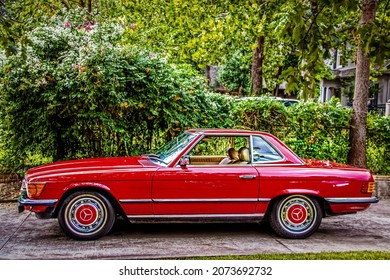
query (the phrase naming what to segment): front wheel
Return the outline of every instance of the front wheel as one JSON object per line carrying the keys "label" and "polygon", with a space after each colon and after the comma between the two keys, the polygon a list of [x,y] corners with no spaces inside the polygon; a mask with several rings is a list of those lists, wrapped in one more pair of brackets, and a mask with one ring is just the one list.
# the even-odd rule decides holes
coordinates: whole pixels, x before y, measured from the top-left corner
{"label": "front wheel", "polygon": [[305,238],[313,234],[317,230],[321,223],[322,219],[322,213],[321,208],[317,200],[303,195],[292,195],[287,197],[286,197],[279,200],[274,204],[269,217],[269,221],[272,228],[276,233],[282,237],[289,238]]}
{"label": "front wheel", "polygon": [[111,229],[115,221],[115,212],[109,200],[104,196],[99,193],[91,191],[80,191],[72,194],[66,198],[59,211],[58,220],[61,227],[68,236],[78,240],[92,240],[97,239],[107,234]]}

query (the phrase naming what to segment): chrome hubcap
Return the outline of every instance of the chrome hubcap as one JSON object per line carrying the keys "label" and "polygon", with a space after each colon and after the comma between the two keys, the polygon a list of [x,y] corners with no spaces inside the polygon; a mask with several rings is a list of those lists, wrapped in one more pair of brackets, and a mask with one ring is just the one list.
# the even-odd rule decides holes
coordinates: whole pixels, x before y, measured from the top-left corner
{"label": "chrome hubcap", "polygon": [[106,220],[106,209],[103,203],[98,199],[94,197],[79,197],[69,204],[69,211],[67,211],[67,219],[70,225],[73,229],[79,233],[86,233],[84,234],[95,232],[101,228],[104,224]]}
{"label": "chrome hubcap", "polygon": [[311,202],[305,198],[297,196],[297,197],[288,198],[281,204],[279,214],[280,212],[280,219],[281,223],[285,229],[291,232],[304,232],[308,230],[312,226],[316,216],[316,212],[315,208]]}

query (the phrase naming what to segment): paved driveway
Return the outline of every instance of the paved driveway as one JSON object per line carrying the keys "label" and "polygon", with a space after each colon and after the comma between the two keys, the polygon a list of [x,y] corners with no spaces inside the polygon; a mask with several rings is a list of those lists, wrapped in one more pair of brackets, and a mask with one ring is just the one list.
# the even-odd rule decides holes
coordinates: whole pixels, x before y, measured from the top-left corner
{"label": "paved driveway", "polygon": [[309,252],[366,250],[385,251],[390,251],[390,199],[385,199],[370,207],[367,211],[356,214],[328,218],[324,219],[317,233],[305,240],[295,240],[283,239],[276,236],[264,224],[143,224],[131,225],[119,220],[109,235],[95,241],[82,242],[69,239],[62,233],[56,220],[37,220],[33,214],[25,212],[18,214],[16,203],[6,203],[0,204],[0,259],[144,259],[191,256],[220,255],[236,255],[262,253],[300,253]]}

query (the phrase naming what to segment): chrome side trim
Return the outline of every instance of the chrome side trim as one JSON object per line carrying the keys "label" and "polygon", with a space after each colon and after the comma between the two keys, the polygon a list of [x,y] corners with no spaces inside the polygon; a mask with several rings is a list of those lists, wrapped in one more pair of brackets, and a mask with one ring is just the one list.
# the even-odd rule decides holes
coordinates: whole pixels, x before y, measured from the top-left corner
{"label": "chrome side trim", "polygon": [[159,215],[127,215],[127,218],[132,219],[180,219],[186,218],[184,219],[197,218],[263,218],[265,214],[263,213],[259,213],[257,214],[182,214],[184,215],[179,214]]}
{"label": "chrome side trim", "polygon": [[259,198],[258,201],[261,202],[270,202],[271,200],[271,198]]}
{"label": "chrome side trim", "polygon": [[122,203],[151,203],[154,202],[150,199],[119,199],[119,202]]}
{"label": "chrome side trim", "polygon": [[380,200],[379,199],[375,197],[372,197],[368,198],[325,198],[326,201],[331,204],[340,204],[357,203],[376,203]]}
{"label": "chrome side trim", "polygon": [[259,200],[256,198],[234,198],[220,199],[216,198],[214,199],[154,199],[153,202],[160,203],[200,203],[219,202],[256,202]]}
{"label": "chrome side trim", "polygon": [[272,200],[269,198],[258,198],[260,199],[254,198],[229,198],[223,199],[213,198],[211,199],[119,199],[120,204],[121,203],[200,203],[221,202],[246,202],[250,203],[257,202],[268,202]]}

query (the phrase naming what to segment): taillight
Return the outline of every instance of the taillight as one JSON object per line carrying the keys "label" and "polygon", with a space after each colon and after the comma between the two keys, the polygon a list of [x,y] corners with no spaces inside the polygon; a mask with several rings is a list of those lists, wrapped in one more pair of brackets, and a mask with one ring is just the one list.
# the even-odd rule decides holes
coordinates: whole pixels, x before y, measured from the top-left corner
{"label": "taillight", "polygon": [[367,182],[362,185],[361,192],[364,193],[374,193],[375,189],[375,182]]}
{"label": "taillight", "polygon": [[26,188],[27,190],[27,194],[29,198],[33,198],[34,199],[38,198],[41,194],[45,186],[45,183],[28,183]]}

